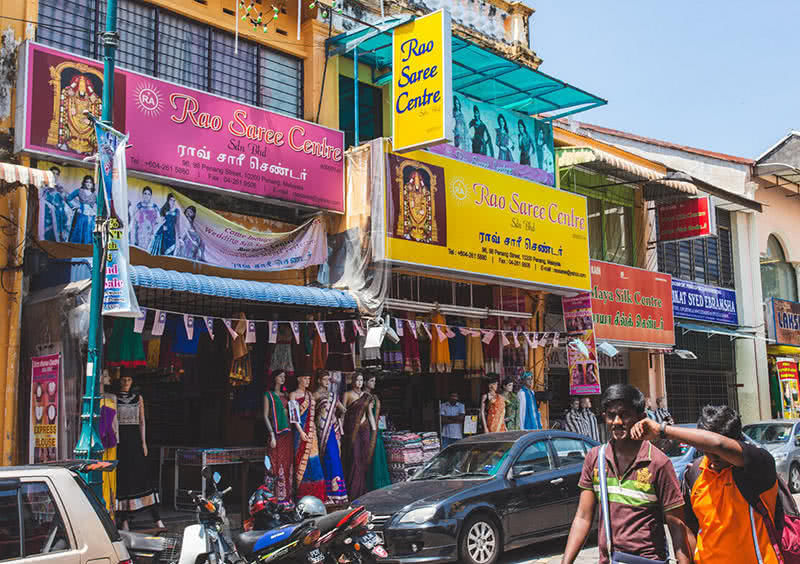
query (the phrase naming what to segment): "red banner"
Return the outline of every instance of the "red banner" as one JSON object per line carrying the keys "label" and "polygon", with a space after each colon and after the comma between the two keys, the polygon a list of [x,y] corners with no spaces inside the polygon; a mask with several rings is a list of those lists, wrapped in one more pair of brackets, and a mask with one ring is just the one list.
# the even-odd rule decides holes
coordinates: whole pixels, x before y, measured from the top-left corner
{"label": "red banner", "polygon": [[674,346],[675,340],[672,295],[672,280],[670,275],[626,266],[592,260],[590,265],[592,288],[592,309],[595,333],[598,340],[608,340],[628,343],[657,348]]}
{"label": "red banner", "polygon": [[704,197],[667,204],[657,206],[658,241],[673,241],[689,239],[713,235],[716,233],[715,224],[715,213],[709,197]]}

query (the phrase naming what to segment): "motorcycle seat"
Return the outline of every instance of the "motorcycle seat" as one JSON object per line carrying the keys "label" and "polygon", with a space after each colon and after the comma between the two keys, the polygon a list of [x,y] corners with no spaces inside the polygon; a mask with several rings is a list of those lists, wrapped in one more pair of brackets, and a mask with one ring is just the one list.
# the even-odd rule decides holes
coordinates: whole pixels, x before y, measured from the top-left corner
{"label": "motorcycle seat", "polygon": [[346,509],[344,510],[340,510],[315,519],[315,526],[319,529],[321,536],[323,536],[335,528],[338,524],[350,511]]}
{"label": "motorcycle seat", "polygon": [[235,545],[240,555],[249,560],[253,553],[254,548],[259,539],[269,531],[255,531],[243,532],[237,535],[235,539]]}

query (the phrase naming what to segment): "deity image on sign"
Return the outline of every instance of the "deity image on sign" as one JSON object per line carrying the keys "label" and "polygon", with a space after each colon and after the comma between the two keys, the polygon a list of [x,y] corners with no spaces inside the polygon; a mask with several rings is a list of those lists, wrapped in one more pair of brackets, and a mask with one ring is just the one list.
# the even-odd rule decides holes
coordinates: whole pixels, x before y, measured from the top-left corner
{"label": "deity image on sign", "polygon": [[441,230],[445,228],[444,222],[437,217],[437,195],[441,190],[438,179],[431,166],[414,161],[404,160],[395,167],[394,182],[398,197],[397,204],[397,220],[394,232],[395,237],[428,244],[445,245],[445,237]]}
{"label": "deity image on sign", "polygon": [[74,152],[83,155],[90,155],[95,153],[97,149],[96,137],[93,124],[85,113],[89,113],[99,117],[102,110],[102,71],[90,67],[81,63],[65,62],[50,68],[50,84],[53,89],[53,112],[47,136],[47,144],[64,151]]}

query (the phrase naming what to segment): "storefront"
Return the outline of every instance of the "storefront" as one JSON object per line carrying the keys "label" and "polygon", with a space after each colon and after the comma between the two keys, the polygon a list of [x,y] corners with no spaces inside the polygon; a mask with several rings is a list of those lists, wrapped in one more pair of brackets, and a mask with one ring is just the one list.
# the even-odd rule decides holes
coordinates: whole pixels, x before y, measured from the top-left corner
{"label": "storefront", "polygon": [[800,402],[798,402],[798,366],[800,366],[800,303],[776,298],[772,298],[767,303],[766,309],[769,344],[767,348],[770,384],[770,395],[773,417],[796,418],[800,415]]}

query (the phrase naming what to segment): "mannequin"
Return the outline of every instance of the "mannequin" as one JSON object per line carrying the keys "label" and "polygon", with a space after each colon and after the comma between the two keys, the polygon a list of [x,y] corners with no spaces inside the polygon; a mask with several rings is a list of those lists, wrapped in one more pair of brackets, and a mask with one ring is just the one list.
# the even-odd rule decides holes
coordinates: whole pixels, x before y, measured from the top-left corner
{"label": "mannequin", "polygon": [[346,409],[344,425],[346,452],[345,456],[347,484],[351,499],[355,500],[366,492],[366,474],[369,463],[369,452],[372,433],[377,432],[377,426],[370,406],[372,402],[372,396],[364,390],[364,374],[358,373],[354,375],[351,389],[345,394],[345,405]]}
{"label": "mannequin", "polygon": [[[112,380],[107,368],[103,373],[103,383],[105,391],[100,403],[100,413],[98,425],[99,434],[104,450],[103,461],[117,461],[117,445],[119,441],[119,421],[117,415],[117,396],[111,392],[112,386]],[[103,497],[108,511],[113,520],[115,516],[117,484],[117,470],[103,472]]]}
{"label": "mannequin", "polygon": [[498,378],[496,374],[489,378],[488,392],[482,396],[481,403],[481,418],[484,430],[487,433],[501,432],[506,431],[505,418],[505,399],[502,395],[498,393]]}
{"label": "mannequin", "polygon": [[391,480],[389,472],[385,448],[381,431],[377,424],[380,420],[381,408],[381,403],[379,398],[375,391],[377,377],[373,374],[367,377],[366,386],[368,393],[372,395],[373,400],[371,406],[372,415],[376,423],[375,431],[373,431],[370,444],[370,462],[367,479],[367,487],[369,491],[382,488],[391,484]]}
{"label": "mannequin", "polygon": [[519,403],[519,429],[524,430],[534,430],[542,428],[538,407],[535,395],[532,373],[525,371],[522,376],[522,387],[518,393]]}
{"label": "mannequin", "polygon": [[295,469],[295,497],[299,499],[309,494],[324,501],[325,493],[324,476],[319,456],[317,431],[315,425],[315,405],[312,394],[308,390],[311,380],[311,375],[303,374],[297,377],[298,388],[290,394],[289,401],[290,420],[295,429],[294,437]]}
{"label": "mannequin", "polygon": [[341,425],[339,417],[344,414],[345,408],[331,388],[331,377],[328,371],[320,369],[317,373],[318,387],[314,394],[314,400],[316,404],[316,428],[319,439],[319,450],[325,481],[325,496],[324,501],[326,505],[344,505],[348,503],[347,490],[345,483],[340,453],[341,435]]}
{"label": "mannequin", "polygon": [[138,393],[132,392],[133,378],[130,374],[123,374],[120,380],[120,392],[117,399],[119,427],[117,514],[123,530],[129,530],[129,521],[133,513],[142,509],[149,508],[153,520],[159,529],[165,529],[160,517],[157,492],[148,485],[148,472],[147,463],[148,449],[146,441],[146,426],[144,400]]}
{"label": "mannequin", "polygon": [[506,403],[505,412],[505,419],[506,429],[510,431],[519,429],[518,425],[519,399],[517,395],[514,391],[514,381],[510,378],[503,383],[503,394]]}
{"label": "mannequin", "polygon": [[263,415],[268,435],[269,456],[271,461],[275,484],[273,493],[280,503],[291,501],[293,492],[293,476],[292,472],[294,461],[294,443],[288,416],[288,399],[284,390],[286,375],[284,371],[279,371],[274,376],[273,389],[265,391],[263,405]]}

